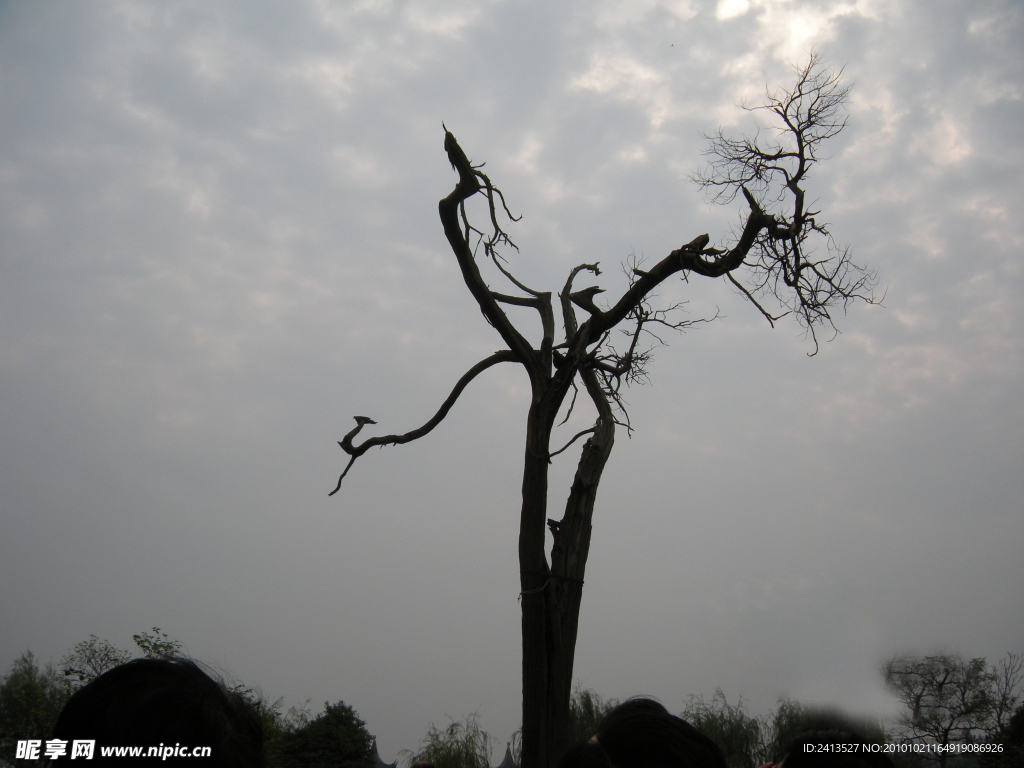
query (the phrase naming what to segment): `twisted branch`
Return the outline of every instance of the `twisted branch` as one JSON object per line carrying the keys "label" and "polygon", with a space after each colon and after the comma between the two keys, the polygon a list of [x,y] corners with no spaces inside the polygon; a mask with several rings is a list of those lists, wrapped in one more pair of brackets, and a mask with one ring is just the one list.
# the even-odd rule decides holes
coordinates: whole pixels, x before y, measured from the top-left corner
{"label": "twisted branch", "polygon": [[340,477],[336,488],[327,495],[332,496],[339,490],[343,479],[356,459],[372,447],[378,446],[404,444],[420,438],[432,431],[447,415],[451,408],[471,381],[482,372],[499,363],[515,361],[516,357],[508,349],[497,352],[473,366],[459,379],[452,391],[434,416],[420,427],[401,435],[391,435],[369,438],[359,445],[353,445],[353,440],[365,425],[377,423],[368,417],[360,416],[354,417],[358,425],[337,443],[351,457]]}

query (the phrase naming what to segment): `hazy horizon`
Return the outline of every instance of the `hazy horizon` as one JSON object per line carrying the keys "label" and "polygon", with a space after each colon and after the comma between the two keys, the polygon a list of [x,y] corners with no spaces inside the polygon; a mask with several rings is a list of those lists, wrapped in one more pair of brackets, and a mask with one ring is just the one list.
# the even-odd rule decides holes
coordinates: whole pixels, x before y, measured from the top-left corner
{"label": "hazy horizon", "polygon": [[[1024,333],[1021,202],[1024,5],[1008,0],[972,4],[910,0],[657,0],[569,2],[422,0],[183,3],[115,0],[88,4],[0,3],[0,271],[0,522],[0,658],[7,666],[26,648],[53,662],[92,633],[128,648],[132,634],[159,626],[198,659],[291,705],[345,700],[366,720],[386,761],[419,743],[428,726],[474,713],[503,747],[520,722],[520,638],[516,544],[528,381],[519,369],[502,365],[480,376],[430,437],[366,454],[329,499],[346,458],[336,444],[361,414],[379,422],[372,434],[403,432],[428,420],[466,369],[501,346],[465,289],[436,214],[456,180],[443,150],[442,120],[474,162],[482,162],[517,216],[510,267],[528,286],[557,292],[573,265],[600,260],[607,297],[622,289],[621,264],[633,253],[653,263],[703,232],[726,244],[744,206],[711,206],[687,176],[705,163],[703,132],[756,130],[740,103],[754,104],[816,49],[852,84],[848,128],[831,143],[807,185],[837,241],[879,274],[882,306],[852,305],[819,355],[794,321],[770,324],[725,281],[666,282],[661,301],[688,301],[689,317],[720,316],[657,349],[648,384],[626,392],[633,436],[620,429],[598,496],[576,654],[575,678],[605,697],[651,694],[678,712],[689,694],[741,696],[760,714],[784,696],[880,715],[895,708],[876,667],[894,653],[948,651],[992,661],[1024,647]],[[549,503],[560,518],[577,454],[569,450],[554,461]],[[576,432],[570,422],[552,440],[560,445]]]}

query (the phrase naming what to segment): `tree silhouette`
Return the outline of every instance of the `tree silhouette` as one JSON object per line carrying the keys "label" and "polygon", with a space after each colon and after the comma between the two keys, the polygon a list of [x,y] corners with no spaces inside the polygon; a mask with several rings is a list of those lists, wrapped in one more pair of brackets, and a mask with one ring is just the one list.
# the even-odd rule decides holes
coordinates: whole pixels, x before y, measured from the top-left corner
{"label": "tree silhouette", "polygon": [[374,768],[371,751],[372,737],[366,730],[365,724],[351,706],[340,701],[335,704],[325,703],[325,709],[318,717],[278,733],[268,749],[270,764],[279,768]]}
{"label": "tree silhouette", "polygon": [[[993,667],[982,657],[966,660],[957,655],[939,655],[919,657],[908,655],[898,655],[886,661],[880,668],[886,684],[905,707],[897,722],[898,731],[907,741],[945,746],[952,744],[990,739],[1004,732],[1010,723],[1012,714],[1019,701],[1024,680],[1024,654],[1010,653]],[[941,768],[947,765],[949,752],[944,749],[930,756],[931,760]]]}
{"label": "tree silhouette", "polygon": [[[728,279],[772,324],[785,314],[793,314],[813,337],[816,352],[818,328],[834,329],[831,312],[857,298],[873,302],[874,274],[854,265],[847,250],[836,246],[817,211],[810,210],[803,185],[819,157],[819,146],[845,127],[844,102],[849,94],[840,77],[813,55],[806,65],[796,69],[796,85],[767,95],[762,106],[775,121],[775,140],[760,144],[758,137],[729,138],[720,132],[709,137],[710,167],[693,179],[708,191],[710,202],[729,203],[740,193],[750,209],[733,244],[713,249],[706,233],[691,240],[645,271],[636,261],[628,265],[629,287],[604,309],[595,303],[600,287],[575,288],[581,274],[601,275],[598,262],[573,266],[555,302],[551,293],[532,289],[514,276],[501,250],[517,249],[500,222],[506,218],[515,222],[502,193],[480,166],[472,164],[452,133],[445,128],[444,148],[459,181],[438,206],[442,226],[465,283],[488,323],[497,331],[506,347],[477,363],[462,376],[434,416],[416,430],[354,441],[374,419],[355,416],[356,426],[338,443],[349,457],[333,495],[357,458],[373,447],[406,443],[424,437],[442,421],[471,380],[498,363],[514,363],[524,368],[531,385],[524,458],[519,544],[523,663],[522,765],[535,768],[552,766],[566,745],[577,626],[597,489],[619,425],[630,428],[621,395],[621,386],[646,378],[652,348],[661,344],[663,333],[706,321],[679,319],[680,305],[653,307],[654,290],[672,275]],[[586,435],[566,505],[560,520],[548,519],[548,472],[552,459]],[[571,391],[566,421],[581,389],[597,411],[595,421],[560,448],[551,447],[552,429]],[[508,317],[503,306],[527,307],[539,314],[542,340],[534,347]],[[488,222],[480,225],[470,222],[465,202],[479,193],[487,203]],[[507,293],[491,288],[480,269],[511,285]],[[550,528],[554,541],[548,558],[545,552],[545,527]],[[780,308],[765,306],[771,298]]]}

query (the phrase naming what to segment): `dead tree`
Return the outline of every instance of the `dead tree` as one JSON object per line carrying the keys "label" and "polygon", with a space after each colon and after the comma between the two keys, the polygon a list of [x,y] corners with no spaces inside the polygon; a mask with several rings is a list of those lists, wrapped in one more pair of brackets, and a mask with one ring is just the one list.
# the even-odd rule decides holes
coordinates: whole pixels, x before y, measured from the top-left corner
{"label": "dead tree", "polygon": [[[565,746],[578,620],[597,489],[613,446],[617,424],[629,427],[620,394],[622,385],[645,377],[652,347],[660,344],[660,331],[680,330],[697,321],[678,319],[679,305],[657,309],[649,301],[654,290],[672,275],[728,279],[771,323],[792,312],[810,333],[817,349],[817,328],[833,328],[831,312],[857,298],[872,301],[873,274],[852,264],[847,250],[838,248],[805,197],[805,180],[818,159],[819,145],[843,129],[846,89],[837,73],[825,68],[815,55],[798,72],[795,87],[768,94],[764,106],[776,123],[776,139],[764,145],[751,138],[729,139],[720,132],[710,137],[710,168],[695,178],[715,202],[730,202],[740,192],[749,208],[733,244],[714,249],[707,234],[697,236],[648,269],[630,264],[628,289],[603,307],[596,302],[600,287],[575,288],[581,274],[601,275],[597,262],[574,266],[554,302],[551,293],[532,289],[514,276],[500,250],[515,247],[499,221],[514,220],[503,195],[478,165],[473,165],[450,131],[445,130],[444,149],[459,179],[452,192],[438,203],[444,231],[467,287],[488,323],[498,332],[505,347],[468,369],[434,416],[417,430],[354,441],[371,419],[360,415],[355,428],[338,443],[350,458],[332,495],[357,458],[373,447],[406,443],[427,435],[445,417],[471,380],[498,363],[515,363],[524,369],[532,385],[525,444],[519,543],[523,687],[522,764],[528,768],[553,766]],[[566,506],[559,520],[548,519],[548,474],[552,459],[585,436]],[[570,412],[581,389],[597,411],[593,424],[558,449],[551,445],[552,429],[571,392]],[[540,315],[541,341],[535,347],[508,318],[504,306],[530,307]],[[487,202],[488,224],[471,223],[465,202],[478,193]],[[483,277],[482,267],[512,287],[499,292]],[[550,556],[545,554],[545,528],[554,535]],[[776,299],[782,308],[769,311],[767,299]],[[823,241],[823,252],[815,252],[815,240]]]}
{"label": "dead tree", "polygon": [[943,749],[934,751],[927,762],[944,768],[949,760],[949,745],[981,741],[998,736],[1009,722],[1009,716],[1020,700],[1021,683],[1024,678],[1024,658],[1018,653],[1011,653],[991,667],[985,658],[964,659],[957,655],[942,655],[919,657],[901,654],[886,661],[880,668],[887,686],[904,706],[904,710],[896,721],[897,733],[905,742],[938,745]]}

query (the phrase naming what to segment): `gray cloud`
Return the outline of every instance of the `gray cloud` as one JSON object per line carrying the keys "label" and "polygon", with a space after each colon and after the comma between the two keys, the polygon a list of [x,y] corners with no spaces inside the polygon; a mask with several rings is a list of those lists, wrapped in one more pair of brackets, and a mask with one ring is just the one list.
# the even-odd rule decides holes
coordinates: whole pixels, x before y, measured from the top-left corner
{"label": "gray cloud", "polygon": [[[701,163],[702,130],[754,128],[737,101],[754,102],[814,45],[855,83],[848,127],[813,180],[834,233],[883,276],[885,307],[851,307],[839,337],[813,358],[794,324],[773,329],[722,284],[668,285],[664,300],[689,300],[691,316],[725,316],[659,351],[649,386],[628,393],[636,434],[618,443],[599,500],[577,655],[578,678],[609,697],[648,692],[679,708],[683,697],[719,686],[765,710],[781,695],[831,700],[860,711],[888,707],[873,668],[886,653],[944,647],[993,658],[1016,646],[1024,626],[1022,575],[1021,243],[1021,10],[1019,4],[725,1],[716,3],[404,3],[4,5],[0,11],[2,250],[0,257],[0,506],[3,516],[0,650],[55,658],[91,632],[127,644],[132,633],[159,624],[194,654],[293,702],[346,699],[367,719],[386,757],[415,744],[429,722],[480,710],[484,726],[502,740],[518,726],[517,474],[528,389],[517,373],[493,370],[473,386],[445,424],[422,443],[366,455],[335,498],[325,498],[343,462],[335,445],[357,412],[374,416],[388,432],[422,423],[463,370],[499,343],[463,289],[436,218],[436,203],[454,181],[441,147],[441,120],[502,187],[517,214],[515,267],[526,282],[556,290],[573,264],[601,259],[610,289],[622,284],[614,266],[632,252],[655,260],[705,230],[721,242],[740,211],[708,207],[685,175]],[[571,458],[556,464],[552,504],[565,497]]]}

